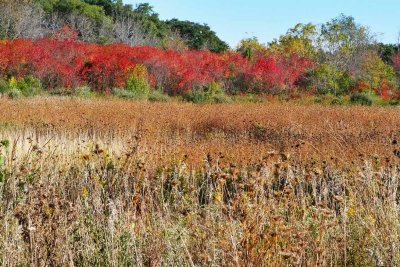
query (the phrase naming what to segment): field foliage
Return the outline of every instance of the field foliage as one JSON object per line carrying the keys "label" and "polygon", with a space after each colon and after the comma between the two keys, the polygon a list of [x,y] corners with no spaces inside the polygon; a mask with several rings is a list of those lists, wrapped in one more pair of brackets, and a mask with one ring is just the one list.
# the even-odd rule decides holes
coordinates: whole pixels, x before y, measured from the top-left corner
{"label": "field foliage", "polygon": [[87,100],[43,98],[32,100],[0,100],[0,203],[0,263],[4,266],[292,266],[395,266],[400,264],[399,221],[398,213],[400,156],[398,108],[297,106],[292,104],[245,104],[198,105],[178,103],[153,103],[116,100]]}

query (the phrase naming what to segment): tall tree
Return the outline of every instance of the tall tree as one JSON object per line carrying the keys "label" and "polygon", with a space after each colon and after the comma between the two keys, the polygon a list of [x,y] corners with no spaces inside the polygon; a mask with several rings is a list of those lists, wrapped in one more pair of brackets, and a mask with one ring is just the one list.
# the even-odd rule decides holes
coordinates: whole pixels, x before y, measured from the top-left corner
{"label": "tall tree", "polygon": [[43,16],[42,10],[37,6],[36,6],[32,0],[0,0],[0,38],[8,38],[12,39],[19,38],[37,38],[43,35],[43,29],[41,24]]}
{"label": "tall tree", "polygon": [[167,28],[164,22],[161,21],[158,13],[156,13],[151,5],[147,3],[139,4],[133,11],[132,15],[135,22],[141,25],[144,33],[148,35],[154,36],[162,39],[166,36],[167,32]]}
{"label": "tall tree", "polygon": [[115,16],[118,9],[122,4],[123,6],[122,0],[84,0],[82,1],[91,5],[94,5],[102,7],[104,11],[107,16]]}
{"label": "tall tree", "polygon": [[368,50],[370,50],[370,45],[375,42],[374,36],[370,33],[369,29],[363,26],[356,24],[353,17],[342,14],[340,16],[322,25],[321,29],[321,33],[318,41],[323,61],[328,61],[340,70],[348,72],[357,72],[360,68],[361,59]]}
{"label": "tall tree", "polygon": [[277,52],[291,54],[295,54],[299,56],[309,58],[313,58],[316,53],[316,49],[315,42],[318,34],[316,26],[310,23],[306,24],[299,23],[295,27],[288,30],[286,34],[281,36],[278,40],[276,40],[269,44],[270,49]]}

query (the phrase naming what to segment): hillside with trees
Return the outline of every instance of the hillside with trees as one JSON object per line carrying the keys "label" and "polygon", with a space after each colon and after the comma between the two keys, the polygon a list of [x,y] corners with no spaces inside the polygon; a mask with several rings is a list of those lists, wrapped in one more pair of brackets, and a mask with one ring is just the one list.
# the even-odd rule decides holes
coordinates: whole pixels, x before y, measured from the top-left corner
{"label": "hillside with trees", "polygon": [[124,3],[120,0],[1,0],[0,5],[0,37],[12,39],[21,38],[31,38],[35,39],[54,34],[67,25],[77,31],[77,40],[102,44],[121,42],[134,46],[141,45],[156,46],[168,48],[171,43],[181,42],[191,49],[207,49],[216,53],[228,50],[228,45],[217,37],[207,24],[202,24],[174,19],[169,21],[163,21],[148,3],[139,4],[135,7]]}

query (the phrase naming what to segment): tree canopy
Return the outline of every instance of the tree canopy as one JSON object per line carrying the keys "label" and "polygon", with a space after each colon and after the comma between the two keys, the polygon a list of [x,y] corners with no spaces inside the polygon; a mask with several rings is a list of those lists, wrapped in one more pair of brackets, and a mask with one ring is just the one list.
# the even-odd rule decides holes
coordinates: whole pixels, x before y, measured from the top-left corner
{"label": "tree canopy", "polygon": [[[14,5],[22,5],[37,9],[43,10],[45,15],[38,20],[45,21],[40,25],[42,28],[42,35],[61,28],[66,24],[74,28],[78,33],[78,37],[85,41],[101,43],[123,42],[133,45],[143,45],[162,46],[166,43],[171,44],[170,40],[179,37],[186,46],[191,49],[199,50],[203,49],[218,53],[228,50],[229,46],[217,36],[217,35],[208,25],[187,21],[182,21],[175,19],[164,21],[159,18],[159,14],[155,12],[153,7],[147,3],[142,3],[138,4],[134,7],[128,4],[124,4],[122,0],[17,0]],[[7,33],[3,33],[1,37],[8,37]]]}
{"label": "tree canopy", "polygon": [[228,50],[229,46],[223,41],[218,38],[215,32],[211,30],[207,24],[201,24],[188,21],[181,21],[177,19],[173,19],[166,22],[166,26],[173,31],[177,31],[186,41],[189,48],[196,50],[201,50],[206,49],[216,53],[222,52]]}

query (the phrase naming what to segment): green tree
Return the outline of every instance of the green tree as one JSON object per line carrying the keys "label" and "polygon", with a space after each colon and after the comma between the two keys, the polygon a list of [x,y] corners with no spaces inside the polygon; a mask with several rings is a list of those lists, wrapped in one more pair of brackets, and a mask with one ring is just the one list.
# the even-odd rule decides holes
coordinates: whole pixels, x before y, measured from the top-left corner
{"label": "green tree", "polygon": [[310,23],[304,24],[299,23],[293,28],[289,29],[285,35],[280,36],[279,40],[275,40],[269,44],[269,48],[273,51],[281,53],[286,53],[290,54],[293,53],[303,57],[314,58],[316,54],[316,46],[314,45],[317,37],[317,30],[316,26]]}
{"label": "green tree", "polygon": [[84,0],[82,1],[88,4],[97,6],[102,7],[104,11],[107,16],[112,16],[114,17],[123,6],[123,4],[122,0]]}
{"label": "green tree", "polygon": [[353,17],[341,14],[340,16],[322,25],[320,36],[318,40],[322,61],[332,64],[343,72],[355,72],[359,71],[361,59],[370,46],[370,45],[374,43],[374,38],[366,27],[356,24]]}
{"label": "green tree", "polygon": [[42,7],[45,12],[50,13],[54,11],[54,7],[59,0],[36,0],[36,4],[37,3]]}
{"label": "green tree", "polygon": [[359,78],[365,81],[369,84],[370,90],[378,91],[379,93],[380,88],[384,81],[391,83],[393,80],[395,75],[393,67],[387,64],[381,59],[376,51],[370,51],[362,58],[361,67],[361,72]]}
{"label": "green tree", "polygon": [[76,14],[77,15],[83,15],[90,19],[94,21],[101,21],[107,19],[104,10],[101,6],[93,5],[84,2],[80,0],[64,0],[60,1],[57,1],[53,6],[53,12],[57,12],[62,15]]}
{"label": "green tree", "polygon": [[254,54],[258,52],[264,51],[266,50],[266,46],[265,45],[260,43],[257,37],[253,37],[251,38],[246,38],[241,40],[238,45],[236,49],[237,52],[239,52],[245,57],[249,60],[253,60],[254,56]]}
{"label": "green tree", "polygon": [[392,65],[393,63],[393,58],[396,54],[400,52],[400,48],[399,45],[391,44],[377,43],[379,44],[375,44],[370,48],[373,50],[377,51],[380,57],[386,65],[387,64]]}
{"label": "green tree", "polygon": [[316,68],[312,72],[312,77],[313,77],[312,81],[313,86],[318,94],[331,94],[336,96],[341,94],[349,88],[345,88],[341,85],[345,84],[341,80],[345,78],[338,68],[328,63],[322,63]]}
{"label": "green tree", "polygon": [[153,36],[155,36],[161,39],[165,38],[167,34],[167,26],[164,22],[159,19],[159,14],[154,11],[152,6],[147,3],[143,3],[145,4],[140,4],[134,9],[132,14],[134,21],[140,24],[144,33]]}
{"label": "green tree", "polygon": [[165,22],[171,31],[177,32],[185,39],[187,44],[191,49],[199,50],[206,49],[218,53],[228,50],[229,46],[217,36],[215,32],[211,30],[209,26],[205,24],[201,24],[188,21],[182,21],[175,19],[170,20]]}
{"label": "green tree", "polygon": [[[176,19],[165,21],[161,20],[150,4],[146,3],[138,4],[134,9],[132,5],[124,4],[122,0],[2,0],[12,3],[16,1],[21,2],[35,2],[44,10],[47,15],[47,20],[44,21],[43,25],[47,25],[51,28],[50,32],[56,31],[66,24],[76,28],[80,40],[92,42],[107,43],[115,41],[120,42],[121,36],[128,36],[132,35],[132,31],[140,33],[144,41],[142,43],[148,45],[155,45],[163,47],[172,47],[176,46],[180,48],[187,46],[192,49],[207,49],[214,52],[222,52],[229,48],[227,44],[218,38],[218,36],[211,30],[209,26],[187,21],[180,21]],[[0,19],[0,34],[7,36],[9,30],[2,29],[1,17]],[[124,40],[129,40],[128,44],[133,44],[129,38],[122,38]],[[60,20],[54,22],[55,16]],[[3,25],[8,25],[7,20]],[[185,41],[184,46],[180,42]]]}

